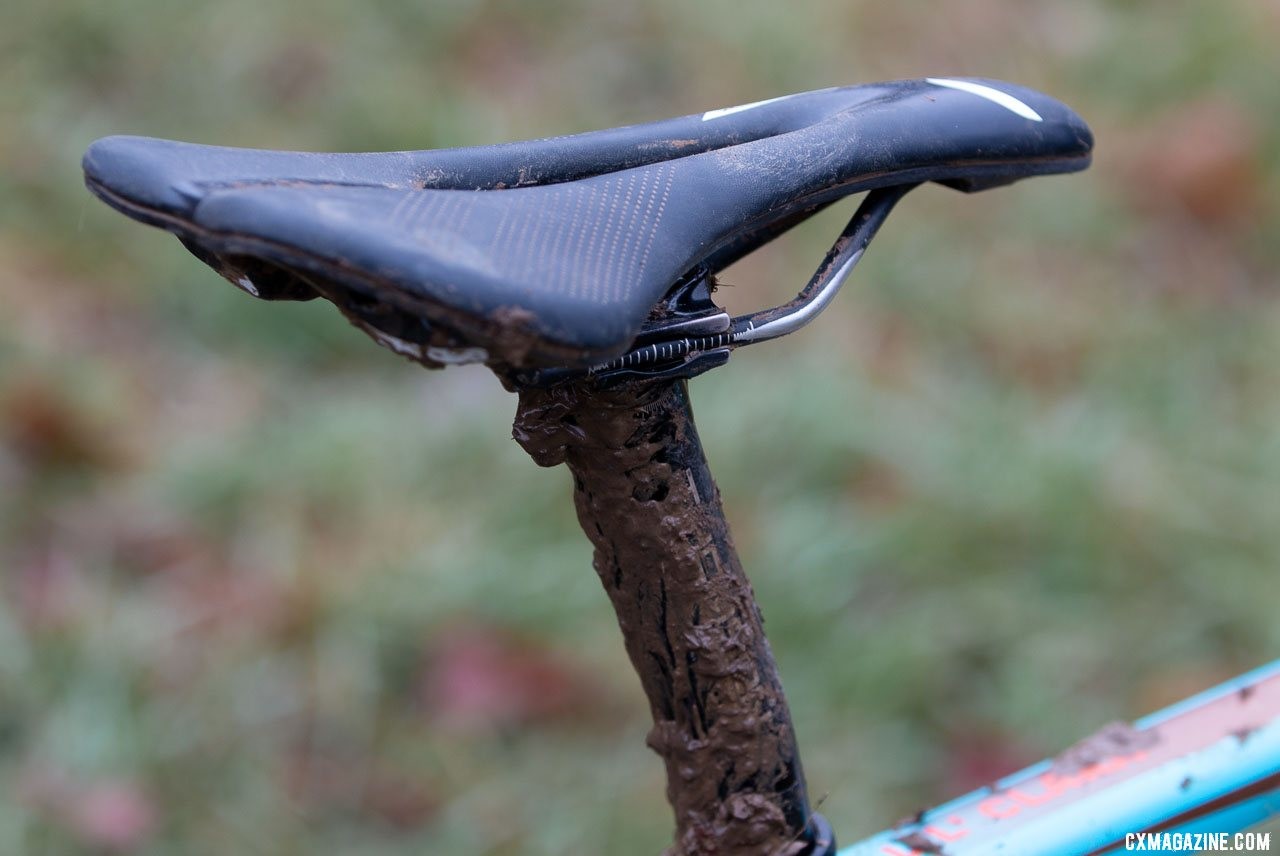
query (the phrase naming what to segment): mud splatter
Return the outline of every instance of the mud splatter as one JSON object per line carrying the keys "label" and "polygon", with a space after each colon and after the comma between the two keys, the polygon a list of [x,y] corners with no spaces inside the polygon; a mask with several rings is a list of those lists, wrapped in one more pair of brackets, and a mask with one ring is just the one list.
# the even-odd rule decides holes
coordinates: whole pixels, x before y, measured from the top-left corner
{"label": "mud splatter", "polygon": [[1125,722],[1114,722],[1106,725],[1098,731],[1067,749],[1054,760],[1052,771],[1059,775],[1068,775],[1097,764],[1113,756],[1124,756],[1148,749],[1160,742],[1158,734],[1155,730],[1140,730]]}
{"label": "mud splatter", "polygon": [[542,467],[566,462],[573,477],[578,520],[595,547],[594,566],[615,609],[629,655],[649,700],[654,724],[646,742],[666,764],[668,797],[676,816],[676,838],[670,856],[723,853],[798,856],[810,848],[802,833],[810,819],[805,785],[788,710],[751,587],[742,570],[693,423],[684,382],[652,382],[601,391],[570,383],[546,390],[522,390],[512,434]]}
{"label": "mud splatter", "polygon": [[909,834],[898,837],[897,842],[918,853],[927,854],[944,854],[943,846],[929,837],[921,831],[916,831]]}

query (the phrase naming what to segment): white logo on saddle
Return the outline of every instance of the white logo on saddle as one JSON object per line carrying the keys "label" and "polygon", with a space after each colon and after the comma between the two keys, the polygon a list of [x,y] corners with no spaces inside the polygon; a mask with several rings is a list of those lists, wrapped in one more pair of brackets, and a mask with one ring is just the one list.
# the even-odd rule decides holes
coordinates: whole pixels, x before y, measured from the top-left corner
{"label": "white logo on saddle", "polygon": [[976,95],[999,105],[1024,118],[1039,122],[1044,120],[1034,109],[1015,97],[992,87],[964,80],[927,78],[927,82],[937,86],[963,91]]}
{"label": "white logo on saddle", "polygon": [[778,97],[736,106],[712,110],[705,112],[702,116],[702,121],[706,121],[749,110],[768,104],[784,100],[794,96],[788,95]]}

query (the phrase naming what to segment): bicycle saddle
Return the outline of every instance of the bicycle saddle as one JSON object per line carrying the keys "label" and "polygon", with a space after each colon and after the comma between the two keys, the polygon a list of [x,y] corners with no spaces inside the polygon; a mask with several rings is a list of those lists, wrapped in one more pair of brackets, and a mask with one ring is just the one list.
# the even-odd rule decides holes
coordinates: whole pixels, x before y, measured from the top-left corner
{"label": "bicycle saddle", "polygon": [[[470,148],[362,154],[305,153],[227,148],[124,135],[93,142],[82,160],[88,188],[107,203],[135,219],[174,232],[193,253],[243,289],[263,299],[327,298],[380,342],[429,366],[478,360],[508,370],[587,367],[634,351],[658,318],[678,311],[672,296],[716,271],[841,197],[878,188],[905,188],[930,180],[971,192],[1039,174],[1079,171],[1089,164],[1093,137],[1082,120],[1055,99],[1008,83],[974,79],[925,79],[819,90],[664,121],[569,136]],[[866,244],[829,256],[826,277],[847,273],[846,257]],[[736,330],[724,320],[701,331]]]}

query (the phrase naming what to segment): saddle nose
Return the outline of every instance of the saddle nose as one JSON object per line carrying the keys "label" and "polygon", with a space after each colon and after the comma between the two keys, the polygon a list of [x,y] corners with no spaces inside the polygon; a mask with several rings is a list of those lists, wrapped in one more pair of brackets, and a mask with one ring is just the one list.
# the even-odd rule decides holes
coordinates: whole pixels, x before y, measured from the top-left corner
{"label": "saddle nose", "polygon": [[111,136],[93,142],[81,159],[86,181],[123,202],[159,213],[181,217],[190,216],[203,193],[192,177],[208,166],[198,151],[212,148],[144,137],[128,136]]}

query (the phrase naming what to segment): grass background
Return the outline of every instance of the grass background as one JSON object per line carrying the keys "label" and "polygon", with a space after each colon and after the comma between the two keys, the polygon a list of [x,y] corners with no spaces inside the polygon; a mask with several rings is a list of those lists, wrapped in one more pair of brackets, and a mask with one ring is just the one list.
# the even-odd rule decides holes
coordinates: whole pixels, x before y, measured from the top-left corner
{"label": "grass background", "polygon": [[[429,374],[373,346],[325,305],[261,305],[225,285],[164,234],[128,223],[83,191],[77,159],[94,137],[123,132],[256,147],[362,151],[468,145],[639,122],[830,85],[925,75],[999,76],[1044,89],[1080,110],[1099,138],[1093,170],[972,196],[926,187],[902,203],[843,298],[803,335],[736,355],[730,366],[692,384],[701,428],[791,696],[812,790],[846,841],[1065,746],[1109,720],[1137,716],[1276,656],[1280,486],[1280,5],[1269,2],[676,3],[369,2],[13,1],[0,20],[0,853],[657,853],[670,836],[659,762],[644,749],[645,709],[571,511],[567,475],[535,468],[508,437],[513,402],[481,368]],[[832,212],[732,269],[723,296],[738,312],[787,298],[803,281],[847,212]]]}

